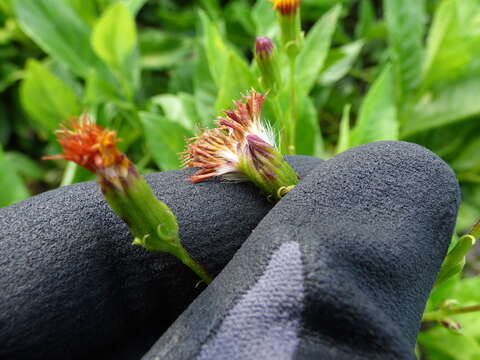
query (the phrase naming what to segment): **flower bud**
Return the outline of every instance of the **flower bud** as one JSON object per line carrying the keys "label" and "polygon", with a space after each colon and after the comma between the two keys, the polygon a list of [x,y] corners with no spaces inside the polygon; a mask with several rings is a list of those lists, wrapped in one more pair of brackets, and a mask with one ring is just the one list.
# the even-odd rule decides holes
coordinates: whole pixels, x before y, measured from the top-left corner
{"label": "flower bud", "polygon": [[255,45],[255,58],[261,74],[261,83],[265,92],[268,92],[273,95],[276,94],[281,85],[281,77],[274,44],[268,37],[257,37]]}
{"label": "flower bud", "polygon": [[255,45],[256,53],[255,51],[257,61],[263,61],[267,60],[273,56],[274,46],[272,40],[267,37],[258,37],[257,36]]}
{"label": "flower bud", "polygon": [[281,32],[281,36],[282,44],[287,54],[290,58],[294,58],[298,54],[303,39],[303,35],[301,30],[300,7],[300,0],[269,0],[274,3],[273,7],[277,11]]}
{"label": "flower bud", "polygon": [[199,275],[207,284],[212,280],[199,264],[186,252],[180,241],[177,222],[176,218],[167,205],[156,198],[149,186],[126,155],[121,153],[116,146],[117,140],[115,132],[96,125],[84,114],[79,121],[73,120],[70,129],[65,126],[56,132],[60,144],[64,149],[64,154],[43,158],[48,160],[57,159],[65,159],[76,163],[96,175],[103,194],[111,208],[120,218],[126,222],[135,237],[134,244],[144,246],[147,250],[167,252],[177,257]]}

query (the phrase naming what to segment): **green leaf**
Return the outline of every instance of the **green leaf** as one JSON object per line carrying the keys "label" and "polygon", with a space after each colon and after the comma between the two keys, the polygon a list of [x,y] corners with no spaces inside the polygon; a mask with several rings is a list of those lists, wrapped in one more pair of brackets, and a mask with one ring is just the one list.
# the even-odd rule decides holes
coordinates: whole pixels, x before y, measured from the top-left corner
{"label": "green leaf", "polygon": [[253,17],[251,4],[243,0],[231,0],[226,3],[223,12],[223,17],[228,20],[229,23],[234,24],[236,23],[240,25],[243,30],[250,35],[254,35],[257,33],[255,31],[256,25]]}
{"label": "green leaf", "polygon": [[474,139],[471,141],[464,144],[463,148],[459,155],[451,162],[451,166],[458,172],[465,171],[476,171],[480,170],[480,137]]}
{"label": "green leaf", "polygon": [[424,0],[405,0],[401,1],[393,0],[384,0],[384,10],[388,32],[389,47],[400,90],[400,99],[407,95],[415,90],[421,81],[423,57],[424,56],[423,41],[426,18]]}
{"label": "green leaf", "polygon": [[473,183],[463,183],[462,190],[462,200],[459,211],[459,215],[457,219],[457,231],[466,232],[470,231],[472,224],[476,223],[480,218],[480,185]]}
{"label": "green leaf", "polygon": [[8,142],[10,138],[12,130],[12,125],[9,120],[7,115],[5,103],[2,101],[0,101],[0,147],[1,147],[5,146]]}
{"label": "green leaf", "polygon": [[[473,62],[480,57],[480,23],[478,20],[478,14],[480,10],[480,3],[476,0],[445,0],[440,3],[435,13],[432,25],[428,34],[426,55],[424,67],[423,80],[423,87],[427,88],[433,83],[457,78],[463,74],[471,76]],[[478,72],[478,63],[474,70]]]}
{"label": "green leaf", "polygon": [[480,114],[480,102],[477,95],[480,93],[480,80],[475,77],[457,81],[447,86],[434,93],[428,93],[417,103],[405,112],[402,116],[401,137],[408,137],[423,131],[466,120],[476,115]]}
{"label": "green leaf", "polygon": [[341,10],[341,5],[336,5],[321,18],[317,22],[308,34],[298,56],[296,65],[297,83],[298,88],[303,89],[303,92],[308,94],[317,80],[320,72],[323,67],[328,54],[332,38]]}
{"label": "green leaf", "polygon": [[475,238],[470,235],[463,235],[458,241],[455,247],[450,251],[446,257],[443,262],[439,273],[437,277],[436,284],[440,284],[451,277],[456,275],[462,271],[465,264],[465,258],[467,254],[475,243]]}
{"label": "green leaf", "polygon": [[216,19],[218,17],[221,10],[219,0],[199,0],[205,10],[210,18]]}
{"label": "green leaf", "polygon": [[318,113],[311,98],[306,95],[298,97],[297,106],[297,116],[296,139],[296,154],[301,155],[305,155],[324,156],[324,146],[319,124]]}
{"label": "green leaf", "polygon": [[224,68],[224,72],[221,77],[222,81],[221,81],[215,107],[217,111],[221,111],[231,107],[234,100],[240,99],[242,94],[244,94],[252,88],[258,88],[258,84],[247,63],[234,52],[231,51]]}
{"label": "green leaf", "polygon": [[0,11],[9,16],[12,14],[12,7],[11,0],[0,0]]}
{"label": "green leaf", "polygon": [[458,274],[450,278],[434,287],[429,297],[425,311],[433,311],[438,310],[439,306],[447,300],[451,298],[453,293],[454,293],[456,288],[460,282],[460,274]]}
{"label": "green leaf", "polygon": [[203,11],[199,11],[199,15],[201,22],[203,34],[203,44],[211,75],[218,87],[222,80],[222,76],[225,72],[225,68],[229,60],[229,56],[231,52],[224,42],[217,27],[208,17]]}
{"label": "green leaf", "polygon": [[210,128],[214,125],[215,115],[214,111],[216,98],[217,98],[218,90],[216,85],[209,70],[209,69],[204,47],[198,47],[197,51],[198,55],[195,64],[195,72],[193,81],[194,83],[194,95],[196,108],[204,127]]}
{"label": "green leaf", "polygon": [[[471,312],[448,316],[455,321],[459,321],[463,328],[461,331],[462,336],[454,335],[439,326],[420,334],[419,341],[426,349],[429,356],[438,352],[444,356],[449,356],[454,359],[480,359],[480,318],[477,312]],[[440,301],[444,301],[447,297],[458,302],[458,307],[476,306],[480,304],[480,276],[466,278],[458,282],[458,276],[447,281],[438,287],[439,290],[446,286],[442,291],[444,295],[436,301],[437,307],[431,308],[428,311],[435,310],[438,306]],[[454,347],[451,337],[463,339],[467,339],[466,344],[457,343],[462,347],[456,348],[445,347],[441,344],[446,343]],[[448,286],[453,281],[454,286]],[[477,346],[471,346],[474,342]],[[432,295],[436,293],[436,289]]]}
{"label": "green leaf", "polygon": [[124,2],[126,6],[134,16],[136,15],[147,2],[149,0],[124,0]]}
{"label": "green leaf", "polygon": [[90,43],[90,30],[87,24],[78,16],[74,12],[70,7],[61,0],[15,0],[15,8],[18,20],[25,33],[41,47],[44,51],[57,60],[69,67],[71,71],[78,75],[85,77],[92,68],[101,68],[102,64],[91,48]]}
{"label": "green leaf", "polygon": [[75,13],[79,16],[86,22],[89,24],[93,24],[97,17],[97,5],[95,0],[86,0],[88,1],[82,0],[62,0],[67,3],[68,3]]}
{"label": "green leaf", "polygon": [[451,295],[461,303],[470,303],[468,304],[480,303],[480,276],[475,276],[477,277],[472,277],[463,279],[455,290]]}
{"label": "green leaf", "polygon": [[477,241],[480,240],[480,220],[473,225],[473,226],[470,231],[470,235],[472,235]]}
{"label": "green leaf", "polygon": [[0,94],[4,91],[9,87],[22,78],[23,74],[22,70],[18,66],[13,64],[9,62],[0,63]]}
{"label": "green leaf", "polygon": [[252,12],[252,16],[256,25],[256,33],[258,37],[268,37],[273,40],[278,38],[279,34],[279,27],[277,21],[277,16],[272,4],[268,1],[262,0],[257,0]]}
{"label": "green leaf", "polygon": [[78,14],[88,22],[91,23],[96,19],[98,11],[102,11],[106,8],[115,3],[120,2],[124,4],[134,16],[138,13],[148,0],[62,0],[68,2],[69,2],[77,14]]}
{"label": "green leaf", "polygon": [[43,180],[46,174],[46,170],[41,167],[37,161],[35,161],[23,153],[15,151],[9,151],[4,154],[6,159],[10,162],[15,169],[18,174],[24,177],[37,180]]}
{"label": "green leaf", "polygon": [[350,70],[359,56],[364,44],[363,40],[359,40],[343,46],[339,48],[330,50],[326,59],[324,68],[320,75],[319,83],[324,86],[330,86],[345,76]]}
{"label": "green leaf", "polygon": [[29,194],[22,180],[16,171],[12,164],[5,156],[5,155],[0,147],[0,169],[3,169],[0,172],[0,187],[3,191],[0,191],[0,207],[6,206],[29,197]]}
{"label": "green leaf", "polygon": [[140,63],[143,69],[156,70],[162,70],[173,66],[184,60],[190,52],[191,43],[184,38],[172,33],[168,33],[164,31],[149,29],[145,29],[139,35],[140,59]]}
{"label": "green leaf", "polygon": [[343,112],[340,127],[339,139],[337,144],[336,153],[340,153],[346,150],[350,147],[350,118],[351,104],[344,105]]}
{"label": "green leaf", "polygon": [[358,9],[358,16],[359,20],[356,26],[355,30],[355,34],[357,38],[367,38],[369,34],[371,29],[374,25],[376,21],[375,15],[375,11],[371,0],[362,0]]}
{"label": "green leaf", "polygon": [[200,125],[198,117],[196,113],[194,100],[191,94],[182,93],[178,95],[167,94],[155,96],[151,100],[152,104],[160,105],[165,115],[168,120],[179,124],[192,132],[195,132],[196,128]]}
{"label": "green leaf", "polygon": [[181,162],[178,153],[185,151],[185,138],[193,137],[193,133],[189,131],[177,122],[171,121],[160,115],[146,112],[140,112],[140,118],[144,128],[147,144],[156,163],[161,170],[169,170],[181,168]]}
{"label": "green leaf", "polygon": [[111,81],[107,81],[103,78],[96,71],[92,71],[86,78],[86,82],[84,98],[84,103],[91,105],[96,105],[105,102],[112,102],[116,104],[122,108],[128,108],[132,105],[125,101],[122,90],[118,85],[116,87]]}
{"label": "green leaf", "polygon": [[51,73],[47,68],[37,61],[32,59],[27,64],[25,77],[20,86],[20,94],[22,105],[35,124],[41,128],[50,132],[58,128],[60,123],[67,121],[70,117],[78,115],[81,111],[80,106],[72,89],[64,84],[61,80]]}
{"label": "green leaf", "polygon": [[98,21],[93,29],[92,36],[92,45],[97,55],[113,68],[118,70],[123,68],[128,58],[131,54],[135,47],[137,40],[136,28],[135,21],[131,13],[123,3],[119,2],[106,9]]}
{"label": "green leaf", "polygon": [[398,140],[398,130],[397,113],[395,105],[395,101],[393,77],[391,66],[387,66],[372,85],[367,94],[360,109],[359,116],[355,127],[351,133],[351,140],[350,145],[353,146],[364,144],[370,142],[384,140]]}
{"label": "green leaf", "polygon": [[199,115],[197,110],[195,98],[191,94],[185,93],[179,93],[178,95],[181,101],[183,109],[183,113],[186,119],[188,119],[188,123],[190,124],[190,128],[195,131],[200,127],[202,127],[202,121]]}
{"label": "green leaf", "polygon": [[424,348],[429,359],[440,360],[476,360],[480,359],[480,347],[474,339],[470,337],[453,334],[443,327],[438,326],[428,331],[420,333],[418,340],[419,344]]}
{"label": "green leaf", "polygon": [[[480,276],[465,278],[456,284],[452,289],[448,297],[457,301],[459,307],[476,306],[480,304]],[[477,311],[449,316],[454,320],[459,321],[462,325],[461,335],[460,338],[467,338],[473,340],[477,345],[473,354],[477,356],[470,358],[480,359],[480,349],[478,346],[480,343],[480,318]],[[451,333],[435,328],[430,331],[438,336],[437,340],[440,342],[445,341],[451,341],[448,337]],[[468,352],[464,353],[462,347],[458,354],[458,356],[464,355],[465,356],[469,354]],[[429,347],[434,347],[434,344],[429,344]],[[442,347],[443,351],[447,350]]]}

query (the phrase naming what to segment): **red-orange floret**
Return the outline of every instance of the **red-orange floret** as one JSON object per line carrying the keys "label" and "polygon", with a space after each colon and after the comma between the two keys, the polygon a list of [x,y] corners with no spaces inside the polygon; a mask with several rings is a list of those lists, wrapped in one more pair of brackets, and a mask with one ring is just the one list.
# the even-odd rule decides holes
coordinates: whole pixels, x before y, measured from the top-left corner
{"label": "red-orange floret", "polygon": [[298,9],[300,6],[300,0],[269,0],[274,3],[274,9],[280,12],[283,16],[291,15],[295,14]]}
{"label": "red-orange floret", "polygon": [[57,159],[63,159],[74,162],[88,170],[94,173],[114,165],[120,165],[121,168],[128,168],[129,162],[128,158],[119,151],[116,144],[119,140],[116,137],[116,132],[111,130],[105,129],[97,125],[90,121],[87,114],[83,114],[79,119],[73,119],[70,123],[70,128],[63,124],[61,130],[56,131],[58,141],[62,147],[64,152],[63,154],[43,158],[48,160]]}

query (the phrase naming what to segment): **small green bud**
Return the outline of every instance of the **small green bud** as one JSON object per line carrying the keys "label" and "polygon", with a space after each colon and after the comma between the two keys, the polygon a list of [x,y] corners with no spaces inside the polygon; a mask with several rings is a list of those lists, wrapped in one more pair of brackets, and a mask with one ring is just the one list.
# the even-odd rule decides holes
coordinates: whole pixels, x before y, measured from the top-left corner
{"label": "small green bud", "polygon": [[272,41],[267,37],[257,37],[255,45],[255,58],[261,74],[261,83],[265,92],[269,92],[272,96],[276,94],[281,86],[281,79],[279,66],[275,47]]}
{"label": "small green bud", "polygon": [[446,257],[443,262],[435,284],[437,286],[453,276],[461,272],[465,264],[465,257],[470,249],[472,248],[476,241],[474,237],[468,234],[461,237],[455,247],[450,251]]}

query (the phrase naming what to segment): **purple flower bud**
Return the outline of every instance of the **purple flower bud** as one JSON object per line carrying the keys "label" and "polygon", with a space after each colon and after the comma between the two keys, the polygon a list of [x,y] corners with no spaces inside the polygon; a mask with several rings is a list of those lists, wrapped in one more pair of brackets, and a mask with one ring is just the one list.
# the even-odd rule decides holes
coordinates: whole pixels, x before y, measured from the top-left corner
{"label": "purple flower bud", "polygon": [[269,93],[275,95],[281,85],[281,79],[278,61],[276,55],[275,46],[272,41],[272,40],[267,37],[257,37],[255,45],[255,57],[261,76],[260,80],[264,91]]}
{"label": "purple flower bud", "polygon": [[272,40],[267,37],[258,37],[255,44],[257,61],[259,60],[262,61],[268,58],[269,57],[271,57],[274,50],[274,45],[272,41]]}

